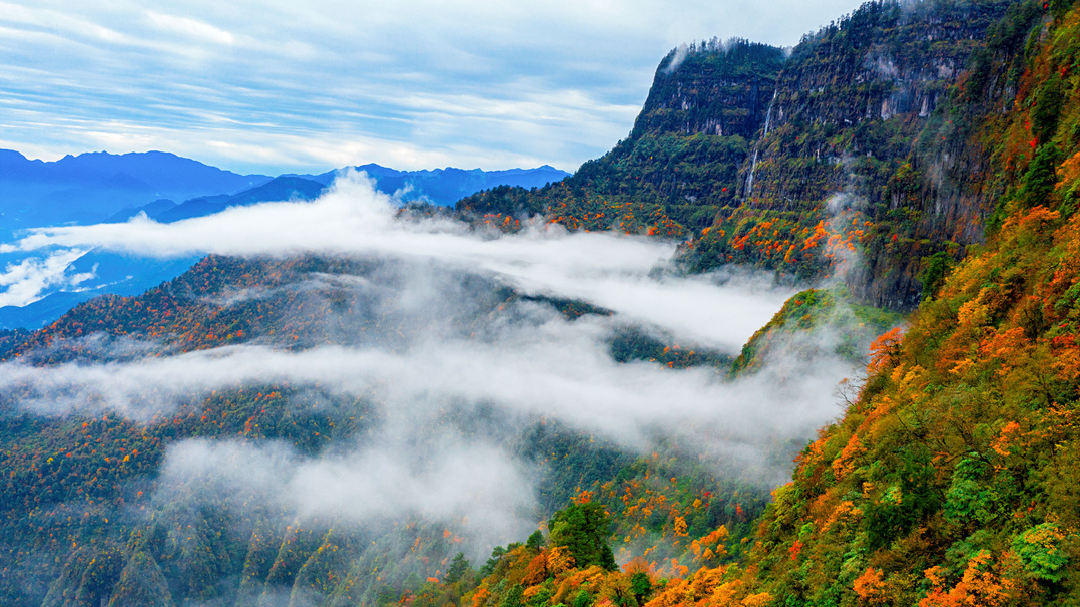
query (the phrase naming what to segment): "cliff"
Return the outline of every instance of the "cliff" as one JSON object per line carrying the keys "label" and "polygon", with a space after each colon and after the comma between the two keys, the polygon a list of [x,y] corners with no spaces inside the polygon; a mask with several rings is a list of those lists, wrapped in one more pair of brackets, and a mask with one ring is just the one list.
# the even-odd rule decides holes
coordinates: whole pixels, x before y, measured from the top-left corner
{"label": "cliff", "polygon": [[542,189],[487,191],[459,201],[458,212],[474,219],[499,221],[505,215],[540,214],[571,229],[612,229],[684,239],[688,268],[699,272],[730,263],[752,265],[807,282],[838,274],[860,302],[910,311],[920,301],[930,257],[940,253],[958,261],[968,246],[982,242],[993,199],[1006,185],[995,176],[1003,171],[983,142],[997,115],[1010,108],[1017,91],[1028,31],[1042,14],[1038,4],[991,0],[972,2],[933,0],[924,2],[871,2],[801,41],[789,52],[740,40],[701,43],[673,50],[660,63],[649,95],[631,133],[602,158],[584,164],[574,176]]}

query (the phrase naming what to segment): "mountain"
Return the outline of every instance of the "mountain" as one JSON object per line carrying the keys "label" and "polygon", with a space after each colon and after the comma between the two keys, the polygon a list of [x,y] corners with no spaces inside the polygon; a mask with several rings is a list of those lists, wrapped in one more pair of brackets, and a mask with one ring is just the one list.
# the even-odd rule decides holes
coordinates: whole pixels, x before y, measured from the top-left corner
{"label": "mountain", "polygon": [[[125,295],[137,294],[179,275],[197,261],[199,257],[186,257],[164,260],[140,257],[129,254],[92,250],[74,260],[63,270],[65,275],[82,277],[80,281],[67,288],[62,284],[47,290],[44,297],[23,306],[0,306],[0,328],[39,327],[57,318],[76,304],[106,293]],[[231,195],[205,196],[188,200],[178,205],[167,199],[160,199],[140,207],[122,209],[105,222],[123,222],[141,213],[161,223],[168,223],[217,213],[234,206],[244,206],[264,202],[294,200],[310,200],[320,196],[326,187],[316,182],[297,178],[279,177],[259,186]],[[18,259],[17,255],[8,254],[4,256]]]}
{"label": "mountain", "polygon": [[[936,3],[913,4],[871,3],[806,40],[792,52],[778,81],[796,83],[778,91],[774,104],[778,126],[761,135],[757,174],[742,186],[748,198],[732,213],[752,229],[717,221],[712,228],[767,238],[786,213],[805,203],[798,193],[842,188],[875,201],[893,234],[882,247],[879,234],[851,241],[873,274],[875,263],[888,264],[888,272],[853,282],[921,300],[907,327],[885,333],[873,344],[864,380],[845,396],[846,412],[801,450],[791,482],[776,489],[747,552],[733,559],[726,528],[694,540],[680,563],[630,562],[623,575],[593,572],[595,584],[583,585],[591,600],[616,602],[629,594],[649,606],[734,605],[1075,605],[1080,599],[1076,542],[1080,528],[1080,503],[1070,472],[1080,456],[1080,436],[1075,420],[1080,389],[1076,347],[1080,217],[1076,213],[1080,184],[1080,88],[1074,60],[1080,50],[1080,10],[1075,3],[1014,3],[984,31],[950,36],[980,22],[993,3]],[[492,556],[498,563],[470,596],[510,601],[514,583],[532,597],[575,576],[550,569],[532,577],[534,554],[554,551],[551,544],[531,553],[517,547]],[[898,37],[934,43],[934,52],[911,55],[900,45],[879,57],[880,45]],[[911,273],[921,265],[921,293],[901,285],[889,272]],[[808,296],[799,293],[784,307],[794,321]],[[888,128],[898,112],[914,139]],[[956,42],[970,47],[959,65],[951,54]],[[873,73],[885,66],[890,86],[879,88]],[[727,254],[725,234],[707,254]],[[816,95],[840,88],[863,95]],[[819,150],[842,161],[817,162]],[[839,239],[842,234],[824,232],[820,239]]]}
{"label": "mountain", "polygon": [[[708,280],[738,284],[752,268],[826,284],[795,293],[738,353],[700,351],[591,302],[524,293],[469,264],[375,256],[207,257],[176,278],[134,297],[101,296],[80,304],[38,332],[0,331],[0,462],[0,595],[11,605],[348,605],[436,607],[717,607],[909,605],[927,606],[1080,605],[1080,418],[1080,2],[872,2],[805,39],[789,53],[741,41],[688,46],[664,58],[644,110],[627,140],[561,183],[535,189],[500,186],[462,199],[455,211],[465,221],[517,230],[514,220],[531,213],[579,232],[609,227],[681,238],[682,268],[655,268],[654,288],[663,289],[684,273],[720,267]],[[792,450],[779,430],[814,406],[808,386],[828,355],[862,360],[862,337],[878,332],[860,373],[840,383],[825,423]],[[763,443],[792,476],[778,488],[746,474],[738,455]],[[782,413],[768,407],[769,389],[787,384]],[[482,229],[476,242],[517,243]],[[638,396],[660,385],[662,394],[642,408]],[[571,277],[585,260],[570,259]]]}
{"label": "mountain", "polygon": [[[995,174],[1001,173],[975,126],[977,117],[1007,106],[1017,92],[1028,30],[1041,14],[1030,5],[1002,0],[973,2],[868,2],[845,18],[805,38],[789,52],[741,40],[705,42],[674,50],[660,63],[650,93],[631,133],[605,156],[582,166],[572,177],[534,193],[508,188],[491,189],[460,201],[459,210],[467,216],[541,214],[572,229],[609,230],[655,234],[688,241],[687,264],[699,271],[730,263],[748,264],[807,281],[838,273],[860,301],[910,311],[921,299],[927,260],[939,252],[959,261],[969,246],[983,241],[983,225],[993,210],[990,200],[1002,191]],[[850,247],[860,249],[859,260],[851,260]]]}
{"label": "mountain", "polygon": [[[120,223],[142,214],[163,224],[213,214],[230,207],[275,201],[315,199],[332,183],[338,170],[315,176],[284,175],[276,178],[255,175],[241,176],[156,150],[142,154],[111,155],[104,152],[69,156],[55,162],[30,161],[14,150],[0,150],[0,177],[5,185],[0,190],[0,241],[12,240],[18,232],[29,228],[69,224]],[[176,276],[196,261],[196,257],[164,262],[105,252],[90,252],[63,272],[65,277],[92,275],[94,279],[68,285],[62,276],[37,294],[38,299],[26,305],[0,306],[0,328],[37,327],[53,320],[73,305],[103,293],[133,295]],[[437,204],[451,204],[463,196],[494,185],[507,184],[532,188],[562,179],[568,174],[549,167],[489,172],[448,168],[431,171],[401,172],[371,164],[355,169],[367,172],[383,193],[399,196],[402,201],[421,200]],[[31,258],[27,255],[8,253],[0,255],[0,262],[11,269]]]}
{"label": "mountain", "polygon": [[[425,201],[436,205],[449,206],[461,199],[482,190],[498,186],[519,187],[525,189],[537,188],[561,181],[570,174],[547,165],[532,169],[513,169],[501,171],[464,170],[452,168],[415,171],[399,171],[372,164],[352,168],[368,175],[375,183],[379,191],[400,197],[403,201]],[[336,176],[337,170],[319,175],[306,175],[298,176],[328,185]]]}
{"label": "mountain", "polygon": [[212,194],[233,193],[266,183],[272,178],[258,175],[241,176],[167,153],[156,151],[116,155],[100,152],[69,156],[54,162],[30,161],[14,150],[0,150],[0,175],[4,183],[0,196],[0,238],[7,240],[15,230],[67,223],[93,223],[101,221],[128,206],[138,206],[153,200],[165,198],[180,200]]}

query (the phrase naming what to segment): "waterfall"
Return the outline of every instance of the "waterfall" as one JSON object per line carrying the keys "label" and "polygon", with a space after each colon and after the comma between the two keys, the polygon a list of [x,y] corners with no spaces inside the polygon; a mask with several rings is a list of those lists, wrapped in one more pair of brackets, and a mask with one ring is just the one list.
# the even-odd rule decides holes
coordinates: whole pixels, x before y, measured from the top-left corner
{"label": "waterfall", "polygon": [[744,199],[749,200],[752,194],[753,182],[754,174],[756,167],[760,142],[764,140],[768,133],[771,117],[771,111],[777,95],[778,88],[776,88],[768,106],[764,125],[763,134],[754,147],[751,169],[747,178]]}

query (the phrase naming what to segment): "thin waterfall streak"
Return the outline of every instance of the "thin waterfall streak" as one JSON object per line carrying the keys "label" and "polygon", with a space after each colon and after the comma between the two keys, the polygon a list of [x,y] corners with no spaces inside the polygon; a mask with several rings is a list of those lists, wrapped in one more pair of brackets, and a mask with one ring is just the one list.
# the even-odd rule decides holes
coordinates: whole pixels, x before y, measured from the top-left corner
{"label": "thin waterfall streak", "polygon": [[774,87],[774,93],[767,108],[766,118],[764,124],[763,134],[754,147],[751,169],[747,177],[745,198],[748,200],[752,197],[753,180],[757,162],[760,143],[768,134],[771,117],[771,111],[776,98],[778,89]]}

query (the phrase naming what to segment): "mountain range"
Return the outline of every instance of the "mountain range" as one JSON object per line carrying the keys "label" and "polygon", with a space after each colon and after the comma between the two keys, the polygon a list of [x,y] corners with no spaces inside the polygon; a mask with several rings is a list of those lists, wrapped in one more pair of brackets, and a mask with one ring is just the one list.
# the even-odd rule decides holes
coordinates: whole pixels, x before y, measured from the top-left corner
{"label": "mountain range", "polygon": [[[66,157],[55,162],[30,161],[14,150],[0,150],[0,243],[36,227],[124,222],[141,213],[158,222],[167,223],[214,214],[227,208],[272,201],[313,200],[333,182],[338,170],[317,175],[243,176],[159,151],[118,155],[99,152]],[[172,278],[197,261],[197,257],[161,261],[108,252],[91,251],[43,279],[44,286],[32,294],[32,301],[0,305],[0,328],[37,327],[51,321],[77,303],[103,293],[136,294]],[[450,168],[431,171],[399,171],[370,164],[354,168],[367,174],[379,190],[404,202],[418,201],[449,206],[462,197],[498,184],[533,189],[569,175],[550,167],[487,172],[477,169],[470,171]],[[24,254],[0,252],[0,262],[10,274],[35,264]]]}
{"label": "mountain range", "polygon": [[[646,102],[627,138],[565,179],[537,188],[503,184],[469,194],[450,208],[425,207],[350,224],[301,239],[241,256],[209,255],[173,279],[133,296],[106,295],[82,302],[39,331],[0,331],[0,596],[11,605],[273,605],[455,607],[737,607],[1080,605],[1080,231],[1080,1],[874,0],[784,50],[743,40],[694,42],[661,58]],[[733,326],[764,308],[776,313],[738,348],[716,339],[715,326]],[[285,175],[275,188],[323,186],[319,179]],[[203,197],[191,211],[219,208],[233,198]],[[181,207],[158,203],[143,210],[163,217]]]}

